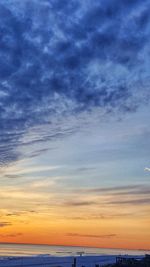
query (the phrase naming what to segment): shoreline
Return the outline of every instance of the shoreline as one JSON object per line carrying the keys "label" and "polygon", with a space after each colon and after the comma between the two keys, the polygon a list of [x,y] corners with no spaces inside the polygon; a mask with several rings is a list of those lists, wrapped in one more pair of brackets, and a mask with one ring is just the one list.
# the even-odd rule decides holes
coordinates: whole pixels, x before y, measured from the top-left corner
{"label": "shoreline", "polygon": [[[14,256],[8,257],[10,256],[3,256],[5,257],[0,256],[0,267],[6,267],[10,266],[15,267],[24,266],[28,267],[32,266],[36,267],[41,266],[49,266],[54,267],[58,266],[65,267],[83,267],[81,266],[90,267],[95,267],[96,265],[101,266],[107,265],[108,264],[112,264],[116,263],[116,260],[120,255],[105,255],[89,256],[85,255],[81,256],[80,255],[72,256],[62,256],[42,255],[35,255],[31,256]],[[138,256],[140,255],[129,256],[131,255],[121,255],[122,258],[131,259],[141,259],[141,261],[144,257],[144,255]]]}

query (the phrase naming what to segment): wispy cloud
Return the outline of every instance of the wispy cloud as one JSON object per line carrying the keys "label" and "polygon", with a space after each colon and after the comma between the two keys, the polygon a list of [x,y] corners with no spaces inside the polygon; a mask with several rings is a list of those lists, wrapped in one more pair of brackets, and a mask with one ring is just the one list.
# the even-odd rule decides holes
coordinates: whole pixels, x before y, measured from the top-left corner
{"label": "wispy cloud", "polygon": [[[129,207],[131,207],[135,205],[139,205],[140,207],[149,205],[150,201],[149,194],[150,196],[150,188],[148,184],[144,185],[127,185],[123,186],[107,187],[97,188],[85,189],[87,188],[81,189],[75,193],[74,198],[78,199],[80,200],[76,201],[66,202],[65,205],[69,207],[69,206],[80,207],[85,206],[89,206],[89,207],[93,205],[98,208],[99,207],[103,207],[115,205],[126,205]],[[104,217],[105,218],[109,218],[109,217],[106,213]],[[122,217],[121,213],[118,217]],[[102,219],[103,217],[99,216],[98,217]],[[86,220],[86,216],[85,214],[85,218]]]}
{"label": "wispy cloud", "polygon": [[18,237],[24,235],[21,233],[13,233],[15,234],[11,233],[13,234],[0,234],[0,235],[1,238],[12,237],[10,238],[14,237]]}
{"label": "wispy cloud", "polygon": [[126,186],[121,186],[105,187],[97,188],[83,189],[83,193],[85,190],[86,194],[87,192],[92,193],[100,193],[113,192],[111,193],[116,192],[130,192],[132,190],[136,190],[142,187],[140,186],[142,185],[124,185]]}
{"label": "wispy cloud", "polygon": [[10,222],[0,222],[0,228],[7,227],[7,226],[11,226],[13,224]]}
{"label": "wispy cloud", "polygon": [[10,217],[19,217],[23,215],[37,214],[39,212],[34,210],[33,210],[30,210],[26,211],[19,211],[7,213],[3,213],[3,216]]}
{"label": "wispy cloud", "polygon": [[139,198],[137,199],[132,199],[124,200],[120,199],[115,201],[115,199],[113,202],[113,200],[110,202],[108,203],[111,204],[125,205],[129,204],[130,205],[149,205],[150,203],[150,198]]}
{"label": "wispy cloud", "polygon": [[144,171],[150,172],[150,168],[146,167],[145,166]]}
{"label": "wispy cloud", "polygon": [[86,201],[82,200],[84,201],[73,201],[65,202],[64,205],[67,206],[71,206],[69,207],[73,206],[73,207],[88,206],[94,205],[97,203],[93,201]]}
{"label": "wispy cloud", "polygon": [[112,234],[100,235],[88,234],[90,235],[87,234],[83,235],[85,234],[72,233],[68,233],[65,235],[72,237],[76,237],[91,238],[100,238],[101,239],[106,238],[110,239],[108,238],[113,238],[117,236],[116,234]]}
{"label": "wispy cloud", "polygon": [[85,189],[81,189],[80,192],[84,194],[88,194],[103,195],[133,195],[131,196],[138,195],[149,195],[150,193],[150,189],[149,185],[126,185],[128,186],[123,186],[107,187],[95,188]]}

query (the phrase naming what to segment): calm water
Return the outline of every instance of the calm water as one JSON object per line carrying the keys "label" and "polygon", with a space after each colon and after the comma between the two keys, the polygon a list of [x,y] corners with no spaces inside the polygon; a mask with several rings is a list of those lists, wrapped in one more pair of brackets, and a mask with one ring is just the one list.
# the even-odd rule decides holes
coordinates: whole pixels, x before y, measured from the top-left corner
{"label": "calm water", "polygon": [[120,254],[137,255],[150,254],[150,251],[138,250],[133,250],[113,249],[94,248],[80,247],[71,247],[58,246],[38,245],[34,245],[16,244],[0,244],[0,256],[22,256],[42,254],[48,254],[58,256],[64,256],[69,255],[67,256],[77,255],[77,253],[82,251],[87,255],[97,255],[95,254],[104,255],[116,255]]}

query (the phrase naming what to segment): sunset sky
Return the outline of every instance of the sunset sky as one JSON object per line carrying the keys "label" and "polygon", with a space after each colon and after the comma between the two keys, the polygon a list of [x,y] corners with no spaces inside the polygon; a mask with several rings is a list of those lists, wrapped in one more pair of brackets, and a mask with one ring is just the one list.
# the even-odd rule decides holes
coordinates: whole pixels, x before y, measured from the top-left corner
{"label": "sunset sky", "polygon": [[150,249],[150,92],[150,1],[142,0],[1,0],[0,5],[0,242],[71,245],[103,247],[111,248]]}

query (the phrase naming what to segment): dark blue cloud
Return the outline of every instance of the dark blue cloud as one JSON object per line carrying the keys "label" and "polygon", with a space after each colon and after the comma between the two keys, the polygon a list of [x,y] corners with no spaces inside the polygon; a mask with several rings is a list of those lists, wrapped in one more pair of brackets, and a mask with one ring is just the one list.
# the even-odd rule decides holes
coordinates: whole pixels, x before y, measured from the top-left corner
{"label": "dark blue cloud", "polygon": [[2,0],[0,6],[0,164],[8,163],[18,157],[16,151],[20,138],[30,127],[46,123],[59,114],[65,115],[79,113],[83,111],[90,111],[98,107],[103,108],[107,112],[117,111],[122,112],[130,112],[136,110],[140,103],[145,101],[148,97],[150,52],[149,54],[150,32],[149,10],[150,6],[149,1],[133,1],[125,0],[121,1],[111,0],[107,1],[75,0],[68,1],[64,0],[24,1]]}

